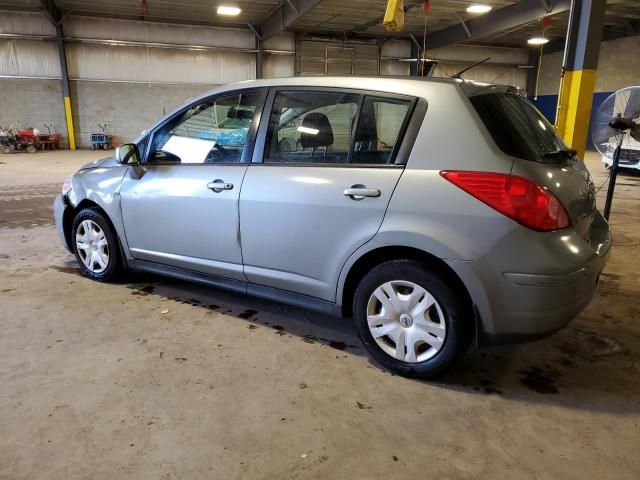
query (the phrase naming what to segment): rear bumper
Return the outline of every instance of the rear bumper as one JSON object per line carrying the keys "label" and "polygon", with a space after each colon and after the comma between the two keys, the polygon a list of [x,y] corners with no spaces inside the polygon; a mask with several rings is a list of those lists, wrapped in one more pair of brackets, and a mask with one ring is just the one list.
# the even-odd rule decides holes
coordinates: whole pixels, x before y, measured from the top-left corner
{"label": "rear bumper", "polygon": [[465,283],[479,313],[478,331],[479,344],[512,343],[534,340],[548,335],[563,327],[579,314],[590,302],[595,294],[599,276],[608,258],[611,241],[609,226],[599,213],[593,225],[591,238],[589,243],[573,232],[566,231],[547,233],[535,232],[519,226],[493,249],[478,260],[470,262],[448,262]]}
{"label": "rear bumper", "polygon": [[67,240],[64,230],[64,216],[65,212],[68,207],[61,193],[58,193],[55,198],[53,203],[54,217],[57,231],[61,241],[62,245],[70,252],[72,252]]}

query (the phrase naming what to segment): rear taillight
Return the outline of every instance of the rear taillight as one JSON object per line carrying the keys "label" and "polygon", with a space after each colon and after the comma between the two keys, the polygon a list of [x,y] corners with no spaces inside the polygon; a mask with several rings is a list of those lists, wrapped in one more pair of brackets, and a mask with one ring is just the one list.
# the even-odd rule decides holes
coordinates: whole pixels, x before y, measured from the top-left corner
{"label": "rear taillight", "polygon": [[566,209],[554,194],[547,189],[525,178],[506,174],[486,172],[462,171],[441,171],[441,176],[484,203],[510,218],[529,228],[540,231],[550,231],[563,229],[570,226],[570,221]]}

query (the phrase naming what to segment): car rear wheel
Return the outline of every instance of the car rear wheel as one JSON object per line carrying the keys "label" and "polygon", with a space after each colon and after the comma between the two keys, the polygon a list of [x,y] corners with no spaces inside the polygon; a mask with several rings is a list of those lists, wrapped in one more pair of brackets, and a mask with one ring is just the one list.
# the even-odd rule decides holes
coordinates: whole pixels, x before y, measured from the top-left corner
{"label": "car rear wheel", "polygon": [[103,215],[95,209],[87,208],[79,212],[75,217],[72,228],[72,236],[73,248],[78,263],[84,275],[98,281],[109,281],[115,279],[120,272],[120,257],[116,234],[112,229],[109,223]]}
{"label": "car rear wheel", "polygon": [[454,363],[468,348],[473,335],[473,321],[468,316],[463,294],[455,290],[445,278],[418,261],[408,259],[389,261],[375,267],[362,279],[356,291],[353,307],[354,317],[359,334],[365,346],[374,359],[393,372],[409,377],[432,378],[442,373]]}

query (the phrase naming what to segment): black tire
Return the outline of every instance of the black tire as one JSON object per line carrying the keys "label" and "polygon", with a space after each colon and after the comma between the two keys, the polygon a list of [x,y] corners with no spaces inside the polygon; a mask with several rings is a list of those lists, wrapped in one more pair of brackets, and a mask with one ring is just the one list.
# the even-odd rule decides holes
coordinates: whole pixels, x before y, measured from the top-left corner
{"label": "black tire", "polygon": [[[116,280],[122,272],[121,254],[117,236],[110,223],[101,212],[96,209],[90,208],[85,208],[76,215],[73,222],[71,234],[72,247],[81,270],[82,274],[96,281],[107,282]],[[104,270],[97,272],[90,270],[85,264],[77,246],[77,242],[76,235],[80,226],[86,219],[96,224],[103,232],[107,243],[108,261]]]}
{"label": "black tire", "polygon": [[[402,376],[426,379],[435,377],[443,373],[459,359],[470,346],[474,331],[474,325],[471,310],[466,304],[465,298],[460,295],[459,290],[452,287],[446,276],[418,261],[409,259],[400,259],[386,262],[375,267],[366,274],[357,287],[353,302],[353,316],[358,332],[365,347],[373,358],[387,369]],[[420,286],[432,295],[440,307],[446,328],[446,334],[440,350],[431,358],[417,363],[410,363],[394,358],[380,347],[370,331],[367,320],[367,311],[369,299],[377,288],[385,283],[398,280],[411,282]]]}

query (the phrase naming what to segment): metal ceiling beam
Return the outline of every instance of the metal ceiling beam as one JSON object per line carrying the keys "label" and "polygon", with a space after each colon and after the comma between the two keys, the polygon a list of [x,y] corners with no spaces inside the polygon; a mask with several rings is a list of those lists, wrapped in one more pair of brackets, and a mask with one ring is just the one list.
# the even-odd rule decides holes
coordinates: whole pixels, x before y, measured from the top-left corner
{"label": "metal ceiling beam", "polygon": [[[504,7],[482,16],[470,19],[439,31],[427,36],[426,43],[429,49],[441,47],[462,42],[479,40],[487,36],[494,34],[538,20],[547,15],[560,13],[569,10],[571,5],[571,0],[548,0],[544,2],[537,0],[522,0],[509,6]],[[545,3],[549,5],[549,10],[545,7]]]}
{"label": "metal ceiling beam", "polygon": [[313,8],[321,2],[321,0],[298,0],[294,3],[289,1],[283,1],[280,6],[261,23],[259,30],[263,38],[266,39],[277,33],[284,31],[297,19]]}

